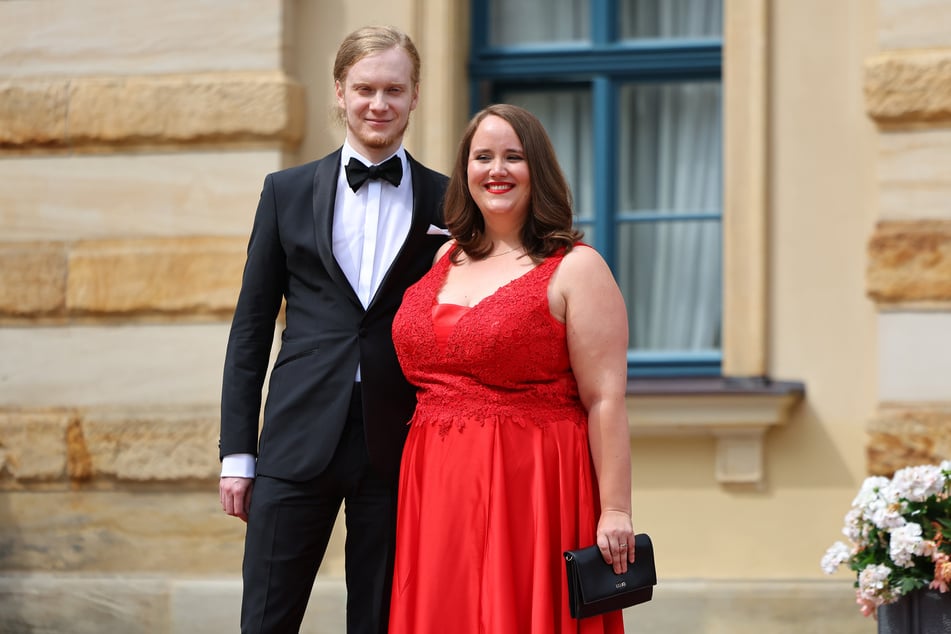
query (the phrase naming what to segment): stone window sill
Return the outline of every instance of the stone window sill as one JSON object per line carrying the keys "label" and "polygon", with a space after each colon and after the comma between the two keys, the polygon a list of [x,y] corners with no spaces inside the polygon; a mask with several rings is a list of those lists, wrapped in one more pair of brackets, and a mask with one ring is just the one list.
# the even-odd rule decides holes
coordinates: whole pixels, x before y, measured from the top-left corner
{"label": "stone window sill", "polygon": [[632,436],[666,437],[686,434],[711,436],[716,439],[716,459],[715,478],[723,485],[747,485],[761,488],[764,484],[764,438],[768,429],[786,423],[794,406],[804,398],[805,386],[798,382],[774,381],[768,378],[743,378],[713,377],[696,378],[631,379],[628,384],[627,407]]}

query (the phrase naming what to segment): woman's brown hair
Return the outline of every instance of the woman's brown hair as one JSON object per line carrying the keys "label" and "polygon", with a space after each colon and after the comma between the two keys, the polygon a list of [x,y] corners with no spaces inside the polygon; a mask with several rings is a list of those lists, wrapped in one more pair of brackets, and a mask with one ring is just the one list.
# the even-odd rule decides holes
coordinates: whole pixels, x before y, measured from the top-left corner
{"label": "woman's brown hair", "polygon": [[[528,167],[531,189],[528,214],[519,236],[526,252],[534,261],[539,262],[563,248],[567,253],[582,236],[582,232],[574,227],[571,194],[548,135],[538,118],[523,108],[509,104],[494,104],[483,109],[470,120],[460,142],[457,157],[444,200],[444,214],[446,225],[462,252],[474,260],[484,259],[491,251],[494,244],[486,237],[483,217],[468,188],[467,169],[472,139],[480,123],[488,116],[497,116],[509,123],[521,142]],[[460,250],[454,249],[452,255],[453,262],[458,262]]]}

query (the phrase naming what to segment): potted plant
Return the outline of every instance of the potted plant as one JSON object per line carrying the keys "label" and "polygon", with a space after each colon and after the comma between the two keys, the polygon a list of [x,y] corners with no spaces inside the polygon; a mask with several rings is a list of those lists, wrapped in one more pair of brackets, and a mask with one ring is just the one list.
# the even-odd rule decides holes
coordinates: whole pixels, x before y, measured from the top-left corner
{"label": "potted plant", "polygon": [[[845,517],[843,532],[849,542],[836,541],[827,551],[821,561],[823,571],[831,575],[843,564],[856,573],[856,599],[863,614],[876,616],[881,622],[885,616],[894,621],[896,610],[919,610],[923,595],[925,608],[948,615],[951,581],[951,460],[937,465],[912,466],[898,470],[891,479],[880,476],[866,478]],[[928,618],[915,615],[915,623]]]}

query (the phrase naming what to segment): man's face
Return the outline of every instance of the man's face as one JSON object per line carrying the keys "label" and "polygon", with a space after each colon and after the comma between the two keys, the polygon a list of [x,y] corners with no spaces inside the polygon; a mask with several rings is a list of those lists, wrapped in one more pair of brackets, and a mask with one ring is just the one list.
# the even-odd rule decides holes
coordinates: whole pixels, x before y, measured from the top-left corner
{"label": "man's face", "polygon": [[410,113],[417,106],[418,86],[412,82],[412,61],[402,48],[392,48],[362,58],[349,69],[344,80],[336,82],[335,89],[338,105],[342,108],[346,122],[348,140],[355,150],[374,162],[385,159],[398,148],[409,122]]}

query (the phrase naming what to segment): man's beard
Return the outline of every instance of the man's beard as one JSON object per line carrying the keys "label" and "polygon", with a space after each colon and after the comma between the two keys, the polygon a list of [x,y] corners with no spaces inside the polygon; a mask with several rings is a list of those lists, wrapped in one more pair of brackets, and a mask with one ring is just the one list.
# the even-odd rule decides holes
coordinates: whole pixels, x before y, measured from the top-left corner
{"label": "man's beard", "polygon": [[400,140],[408,128],[409,122],[408,118],[401,128],[389,134],[373,133],[369,135],[364,135],[359,137],[363,144],[370,148],[377,149],[381,149],[389,147]]}

